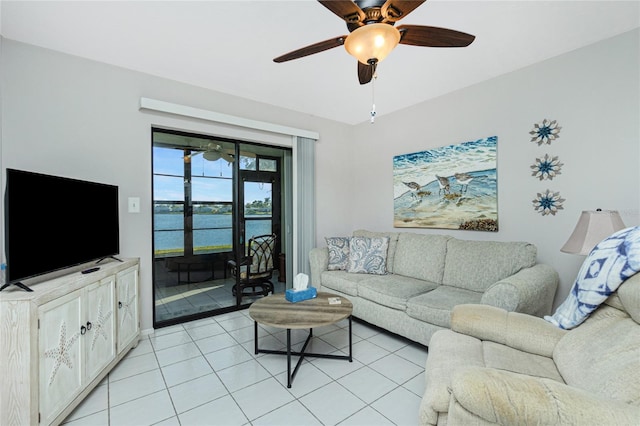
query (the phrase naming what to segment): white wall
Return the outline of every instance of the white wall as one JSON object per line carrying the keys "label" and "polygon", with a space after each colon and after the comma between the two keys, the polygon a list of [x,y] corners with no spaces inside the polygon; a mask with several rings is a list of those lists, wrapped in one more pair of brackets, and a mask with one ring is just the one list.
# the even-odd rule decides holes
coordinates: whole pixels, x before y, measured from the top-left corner
{"label": "white wall", "polygon": [[[155,77],[4,39],[1,53],[3,61],[1,73],[2,107],[2,130],[1,163],[3,176],[7,167],[114,184],[120,187],[121,256],[141,258],[142,329],[152,328],[152,261],[151,126],[156,125],[205,133],[228,136],[238,132],[228,126],[138,110],[141,96],[317,132],[322,136],[318,143],[318,157],[326,158],[327,145],[339,146],[348,143],[349,126]],[[141,197],[141,214],[127,213],[127,197]],[[337,170],[347,169],[348,158],[338,155],[331,159]],[[322,216],[334,222],[340,219],[338,212]],[[246,140],[255,140],[256,136],[247,131]],[[347,199],[335,199],[339,205],[347,204]],[[325,193],[320,199],[327,202]]]}
{"label": "white wall", "polygon": [[[529,241],[538,247],[539,261],[550,264],[561,274],[561,285],[556,297],[556,306],[566,297],[584,257],[560,253],[560,249],[572,231],[582,210],[609,209],[619,210],[627,227],[640,224],[640,64],[639,29],[459,91],[396,113],[377,117],[375,124],[361,124],[354,130],[350,214],[351,227],[387,231],[411,231],[429,233],[446,233],[462,239],[484,240],[488,239]],[[498,135],[498,175],[499,233],[470,231],[393,228],[392,156],[473,140],[493,135]],[[546,153],[558,156],[563,163],[562,174],[551,181],[541,181],[531,176],[530,164]],[[564,209],[555,216],[542,216],[533,210],[532,201],[537,193],[548,189],[558,191],[565,200]],[[544,118],[557,119],[562,127],[559,139],[550,145],[539,146],[530,141],[529,131]],[[330,234],[344,234],[344,225],[327,226],[323,224],[321,237]],[[327,187],[335,187],[339,182],[335,181]]]}
{"label": "white wall", "polygon": [[[620,209],[627,226],[640,224],[640,183],[639,30],[597,44],[390,115],[379,115],[374,126],[367,123],[353,127],[151,76],[3,39],[0,46],[2,103],[1,166],[23,169],[118,184],[121,196],[121,250],[124,257],[141,257],[142,329],[152,326],[151,241],[151,125],[159,125],[218,135],[230,129],[204,122],[138,111],[138,100],[143,96],[253,119],[315,131],[321,135],[316,147],[317,243],[323,246],[325,236],[345,235],[360,227],[375,230],[407,230],[393,228],[392,156],[494,135],[498,135],[499,233],[441,230],[412,230],[427,233],[446,233],[465,239],[525,240],[538,245],[540,261],[551,264],[560,272],[562,282],[555,304],[563,300],[583,258],[558,251],[574,227],[581,209]],[[530,204],[536,193],[547,188],[562,192],[566,208],[554,217],[543,217],[534,212]],[[563,127],[559,141],[550,146],[539,147],[529,141],[529,129],[543,118],[557,119]],[[545,152],[559,156],[565,164],[561,176],[550,182],[531,178],[529,166]],[[142,214],[126,213],[126,199],[131,196],[141,197]]]}

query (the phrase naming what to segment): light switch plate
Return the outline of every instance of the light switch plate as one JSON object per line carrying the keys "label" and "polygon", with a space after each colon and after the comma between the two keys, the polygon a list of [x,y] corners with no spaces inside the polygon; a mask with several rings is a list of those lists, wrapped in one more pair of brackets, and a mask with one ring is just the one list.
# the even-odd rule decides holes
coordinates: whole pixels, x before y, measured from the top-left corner
{"label": "light switch plate", "polygon": [[139,213],[140,211],[140,198],[138,197],[129,197],[128,200],[128,212],[131,213]]}

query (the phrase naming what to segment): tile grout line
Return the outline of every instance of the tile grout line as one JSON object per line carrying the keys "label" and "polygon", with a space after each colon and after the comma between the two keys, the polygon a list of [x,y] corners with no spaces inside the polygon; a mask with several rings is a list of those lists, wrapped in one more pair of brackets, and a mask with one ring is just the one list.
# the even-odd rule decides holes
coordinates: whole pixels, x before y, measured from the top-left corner
{"label": "tile grout line", "polygon": [[[425,372],[413,359],[418,359],[409,350],[421,348],[403,340],[401,346],[391,350],[370,339],[381,334],[380,332],[371,333],[375,328],[361,333],[369,337],[363,337],[354,331],[353,335],[361,339],[354,344],[365,342],[378,348],[385,353],[379,358],[366,364],[354,356],[354,360],[363,365],[356,369],[340,375],[335,378],[327,373],[323,368],[317,366],[313,360],[305,359],[304,363],[312,364],[306,367],[315,369],[330,380],[326,383],[297,396],[279,380],[278,376],[286,375],[286,371],[278,373],[276,369],[266,367],[259,359],[268,356],[267,354],[255,355],[249,347],[251,340],[240,342],[247,337],[246,330],[251,326],[234,328],[233,320],[240,323],[246,319],[253,321],[248,314],[248,310],[233,312],[232,317],[217,318],[209,317],[207,322],[200,325],[187,328],[182,324],[176,325],[174,330],[164,333],[159,336],[149,336],[141,337],[139,344],[149,344],[150,351],[132,356],[131,359],[153,352],[153,357],[162,377],[164,388],[119,404],[118,406],[132,401],[165,391],[171,401],[174,415],[156,422],[158,423],[166,421],[175,417],[178,424],[182,424],[180,415],[192,411],[228,395],[248,422],[243,424],[250,425],[290,404],[297,402],[305,411],[309,415],[321,424],[324,424],[302,399],[330,384],[335,384],[362,403],[362,407],[342,419],[338,423],[344,422],[369,408],[382,418],[396,425],[393,420],[372,405],[400,389],[421,398],[407,385]],[[415,366],[422,370],[404,380],[400,383],[380,372],[380,376],[394,384],[392,388],[368,402],[359,396],[340,382],[344,378],[359,371],[370,364],[384,359],[392,354],[410,365]],[[276,407],[270,407],[268,411],[259,415],[254,419],[250,419],[248,414],[244,410],[234,394],[255,385],[266,381],[272,379],[286,390],[291,398],[288,402]],[[177,407],[170,390],[172,388],[206,376],[213,373],[224,389],[225,394],[188,409],[182,413],[178,413]],[[265,378],[244,386],[232,392],[228,386],[222,379],[218,372],[249,362],[254,362],[268,374]],[[212,371],[177,384],[169,387],[164,369],[178,363],[197,358],[201,358]],[[227,366],[218,371],[208,357],[217,352],[236,346],[250,355],[250,359],[237,364]],[[164,350],[190,344],[194,344],[198,355],[178,361],[172,361],[165,365],[161,365],[158,353]],[[218,348],[205,354],[198,342],[208,338],[223,335],[229,336],[234,343],[232,346]],[[317,335],[314,329],[314,337],[330,348],[330,353],[337,352],[344,353],[346,346],[339,348],[322,337],[338,332],[343,333],[346,328],[345,323],[334,327],[327,327],[323,333]],[[113,381],[110,373],[106,380],[107,390],[107,424],[111,425],[111,385],[128,378],[153,371],[150,370],[129,375]],[[171,335],[183,332],[187,334],[183,341],[166,347],[158,346],[156,339]],[[261,338],[271,337],[280,346],[286,346],[279,337],[282,333],[282,329],[260,326],[258,330],[265,334]],[[214,325],[220,327],[221,332],[213,335],[197,338],[189,332],[202,327],[208,327]],[[99,411],[73,420],[78,420],[101,412]],[[300,347],[304,339],[294,345]],[[221,323],[227,322],[227,328],[223,327]],[[408,351],[403,356],[400,352],[404,350]],[[296,357],[292,362],[296,362],[300,357]],[[331,340],[336,341],[334,334]],[[389,336],[394,340],[394,336]],[[363,326],[367,326],[366,322]]]}
{"label": "tile grout line", "polygon": [[[157,364],[165,386],[165,390],[171,402],[174,414],[179,424],[181,424],[175,404],[171,395],[167,381],[163,370],[161,366],[160,367],[160,362],[157,355],[157,351],[152,343],[153,353]],[[174,416],[161,420],[162,421],[168,420]],[[192,337],[189,335],[190,339]],[[158,423],[160,422],[155,422]]]}

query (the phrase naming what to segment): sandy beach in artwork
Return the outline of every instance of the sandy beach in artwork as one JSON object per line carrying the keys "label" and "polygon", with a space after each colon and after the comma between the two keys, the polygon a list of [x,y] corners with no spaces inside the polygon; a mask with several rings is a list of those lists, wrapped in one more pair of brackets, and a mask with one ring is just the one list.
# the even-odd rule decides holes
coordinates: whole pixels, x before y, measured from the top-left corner
{"label": "sandy beach in artwork", "polygon": [[490,196],[478,197],[469,196],[454,193],[452,198],[433,194],[411,202],[409,209],[398,211],[394,216],[394,227],[406,227],[410,228],[421,227],[453,229],[460,229],[465,222],[488,220],[497,221],[496,199]]}

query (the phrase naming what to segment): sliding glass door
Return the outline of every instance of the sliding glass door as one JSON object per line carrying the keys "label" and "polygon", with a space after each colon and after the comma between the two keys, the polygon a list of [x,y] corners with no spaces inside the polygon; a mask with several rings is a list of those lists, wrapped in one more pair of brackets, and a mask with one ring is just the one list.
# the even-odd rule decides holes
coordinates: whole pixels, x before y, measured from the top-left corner
{"label": "sliding glass door", "polygon": [[[158,327],[240,308],[252,302],[235,296],[231,290],[237,279],[230,274],[229,262],[235,260],[244,250],[245,239],[257,233],[280,233],[281,209],[280,158],[285,150],[211,137],[154,129],[153,134],[153,193],[154,325]],[[239,162],[234,161],[239,154]]]}

